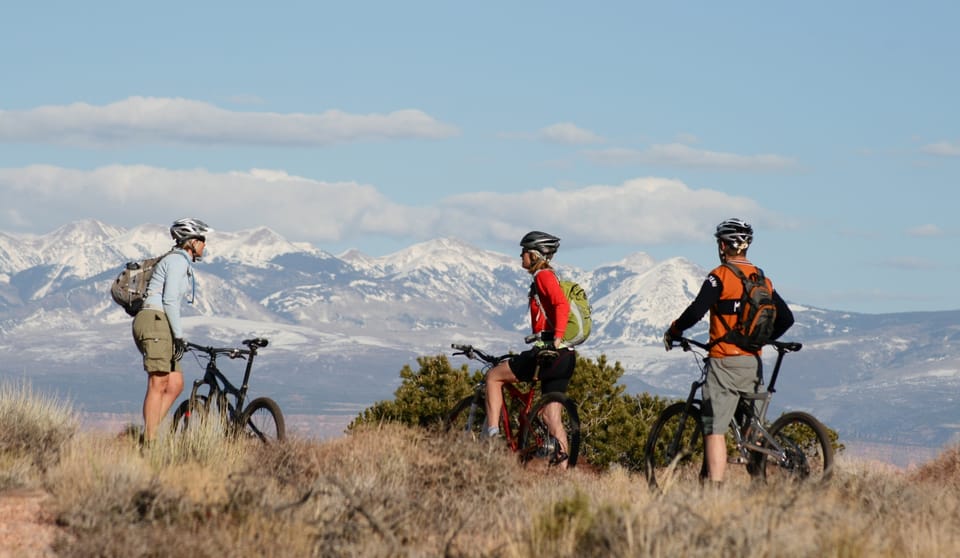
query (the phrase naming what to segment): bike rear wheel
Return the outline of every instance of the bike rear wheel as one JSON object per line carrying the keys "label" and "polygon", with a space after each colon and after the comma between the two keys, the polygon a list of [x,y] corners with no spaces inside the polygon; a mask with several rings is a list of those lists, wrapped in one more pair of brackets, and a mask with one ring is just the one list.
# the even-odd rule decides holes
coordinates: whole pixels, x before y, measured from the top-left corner
{"label": "bike rear wheel", "polygon": [[686,402],[677,402],[664,409],[651,429],[645,448],[644,464],[646,477],[651,488],[663,489],[672,478],[688,478],[693,476],[693,472],[699,470],[696,474],[700,480],[706,477],[706,465],[701,412],[698,401],[688,409]]}
{"label": "bike rear wheel", "polygon": [[[833,464],[833,449],[826,427],[810,414],[803,412],[790,412],[779,417],[768,429],[773,442],[782,449],[777,456],[765,455],[759,465],[760,475],[771,481],[798,481],[815,482],[828,478],[831,473]],[[774,451],[777,447],[770,441],[765,441],[763,446]]]}
{"label": "bike rear wheel", "polygon": [[484,397],[475,394],[462,399],[447,416],[445,420],[445,430],[452,432],[460,432],[469,433],[474,439],[482,437],[485,432],[486,426],[486,414],[485,401]]}
{"label": "bike rear wheel", "polygon": [[240,435],[251,439],[255,439],[267,444],[282,442],[285,438],[285,423],[279,405],[274,401],[266,396],[252,400],[242,414],[239,422],[241,426]]}
{"label": "bike rear wheel", "polygon": [[[519,451],[521,461],[526,463],[535,458],[546,459],[549,465],[560,465],[565,461],[567,467],[573,467],[577,464],[581,440],[580,421],[576,403],[565,394],[558,392],[552,392],[543,395],[531,410],[521,430]],[[550,433],[543,412],[551,405],[557,405],[560,413],[560,422],[566,435],[567,441],[566,448]]]}

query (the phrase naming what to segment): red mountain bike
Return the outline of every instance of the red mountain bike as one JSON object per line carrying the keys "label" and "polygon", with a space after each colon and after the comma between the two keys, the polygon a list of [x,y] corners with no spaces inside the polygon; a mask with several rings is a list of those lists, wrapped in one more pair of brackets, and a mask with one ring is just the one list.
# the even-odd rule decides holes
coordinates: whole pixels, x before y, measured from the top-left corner
{"label": "red mountain bike", "polygon": [[[504,389],[504,401],[500,420],[501,432],[511,450],[519,454],[521,462],[526,463],[535,458],[544,459],[552,466],[562,461],[562,451],[567,454],[567,468],[576,466],[580,445],[580,423],[576,403],[564,393],[556,392],[547,393],[536,399],[536,383],[532,381],[526,389],[521,389],[514,384],[505,384]],[[453,344],[454,354],[484,362],[483,379],[475,386],[473,394],[460,401],[448,415],[445,423],[447,430],[465,431],[477,439],[485,435],[486,411],[486,374],[494,366],[512,355],[494,356],[468,345]],[[544,407],[554,402],[561,406],[561,420],[567,435],[569,447],[564,450],[556,438],[550,434],[543,418]]]}

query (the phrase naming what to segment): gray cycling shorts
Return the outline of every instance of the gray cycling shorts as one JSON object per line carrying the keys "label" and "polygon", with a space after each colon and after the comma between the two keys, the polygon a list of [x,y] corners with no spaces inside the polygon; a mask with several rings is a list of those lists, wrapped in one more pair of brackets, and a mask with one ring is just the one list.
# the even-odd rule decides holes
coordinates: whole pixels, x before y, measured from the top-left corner
{"label": "gray cycling shorts", "polygon": [[749,355],[709,359],[706,382],[703,388],[703,412],[704,434],[725,434],[734,416],[741,393],[757,393],[760,387],[760,362],[758,357]]}

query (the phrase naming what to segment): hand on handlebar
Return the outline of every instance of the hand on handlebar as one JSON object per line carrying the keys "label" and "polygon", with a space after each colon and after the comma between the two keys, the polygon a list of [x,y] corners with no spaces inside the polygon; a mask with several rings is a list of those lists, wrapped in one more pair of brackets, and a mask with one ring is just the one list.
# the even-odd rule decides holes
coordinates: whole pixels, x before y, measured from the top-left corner
{"label": "hand on handlebar", "polygon": [[673,328],[669,328],[663,335],[663,340],[664,346],[666,351],[670,351],[678,340],[671,332]]}
{"label": "hand on handlebar", "polygon": [[187,348],[187,342],[182,338],[175,338],[173,343],[174,347],[174,352],[173,356],[175,361],[180,361],[182,358],[184,353]]}

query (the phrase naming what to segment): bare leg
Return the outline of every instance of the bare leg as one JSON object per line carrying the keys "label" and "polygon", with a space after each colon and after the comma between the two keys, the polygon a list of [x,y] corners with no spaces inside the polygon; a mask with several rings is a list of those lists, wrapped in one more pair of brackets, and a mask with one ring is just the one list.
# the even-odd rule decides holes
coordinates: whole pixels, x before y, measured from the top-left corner
{"label": "bare leg", "polygon": [[167,385],[163,393],[161,413],[160,411],[161,421],[165,417],[174,403],[183,391],[183,376],[181,372],[174,371],[169,374]]}
{"label": "bare leg", "polygon": [[721,482],[724,478],[727,461],[727,452],[725,435],[721,434],[711,434],[706,436],[705,447],[708,468],[709,480],[717,482]]}
{"label": "bare leg", "polygon": [[[561,449],[564,453],[568,453],[568,439],[564,428],[562,422],[561,414],[563,407],[560,403],[554,402],[545,406],[543,410],[544,419],[547,425],[549,433],[557,439]],[[562,469],[567,469],[567,459],[557,464]]]}
{"label": "bare leg", "polygon": [[148,383],[143,405],[144,429],[144,441],[150,441],[155,439],[157,430],[164,417],[173,403],[182,391],[183,385],[182,373],[176,372],[157,372],[149,374]]}
{"label": "bare leg", "polygon": [[505,361],[498,364],[488,372],[486,380],[486,425],[488,430],[495,427],[499,428],[500,416],[503,403],[503,386],[507,383],[514,383],[518,381],[516,377],[510,369],[508,362]]}

